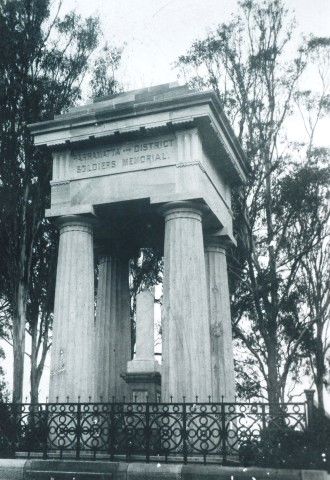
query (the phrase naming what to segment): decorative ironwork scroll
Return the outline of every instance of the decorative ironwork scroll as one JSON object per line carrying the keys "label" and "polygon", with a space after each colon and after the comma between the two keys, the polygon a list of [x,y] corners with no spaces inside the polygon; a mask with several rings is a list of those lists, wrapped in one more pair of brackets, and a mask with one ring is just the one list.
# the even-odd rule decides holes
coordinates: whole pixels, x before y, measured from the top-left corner
{"label": "decorative ironwork scroll", "polygon": [[305,403],[288,403],[279,405],[276,409],[266,403],[113,403],[65,403],[25,404],[0,404],[0,455],[7,456],[17,451],[26,452],[30,456],[38,454],[46,458],[49,454],[69,457],[84,458],[89,456],[113,459],[123,456],[126,460],[167,461],[174,459],[187,463],[192,460],[205,462],[210,460],[219,463],[224,463],[232,457],[238,457],[243,446],[251,444],[257,446],[265,432],[305,431],[307,427]]}

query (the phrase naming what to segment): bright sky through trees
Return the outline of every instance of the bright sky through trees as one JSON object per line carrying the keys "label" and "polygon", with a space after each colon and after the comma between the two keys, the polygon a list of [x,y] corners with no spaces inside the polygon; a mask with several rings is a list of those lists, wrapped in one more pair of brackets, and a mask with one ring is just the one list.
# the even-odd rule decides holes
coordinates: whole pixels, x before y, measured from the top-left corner
{"label": "bright sky through trees", "polygon": [[[213,27],[220,23],[228,20],[231,14],[237,12],[237,0],[86,0],[65,0],[62,7],[66,10],[74,9],[85,16],[95,14],[100,16],[104,39],[110,43],[120,44],[127,43],[122,63],[121,78],[125,88],[132,89],[176,80],[176,72],[172,69],[173,63],[179,55],[185,53],[194,39],[203,36]],[[286,4],[289,9],[295,11],[299,33],[312,33],[317,36],[329,36],[330,0],[286,0]]]}

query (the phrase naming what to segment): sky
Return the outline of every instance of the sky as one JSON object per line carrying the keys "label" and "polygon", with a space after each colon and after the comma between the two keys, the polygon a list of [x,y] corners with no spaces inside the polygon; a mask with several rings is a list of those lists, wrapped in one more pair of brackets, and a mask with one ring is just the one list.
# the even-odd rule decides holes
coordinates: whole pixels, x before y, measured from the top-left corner
{"label": "sky", "polygon": [[[232,13],[237,12],[237,0],[104,0],[64,0],[64,10],[74,9],[84,16],[96,15],[100,17],[105,41],[118,46],[126,44],[123,59],[123,67],[120,72],[120,78],[124,85],[125,89],[141,88],[147,86],[175,81],[178,77],[172,65],[179,55],[185,53],[194,39],[203,37],[207,32],[218,24],[228,20]],[[286,5],[290,11],[295,11],[298,32],[311,33],[320,36],[330,36],[330,0],[286,0]]]}
{"label": "sky", "polygon": [[[144,87],[164,83],[177,81],[177,73],[172,66],[179,55],[184,54],[194,40],[203,37],[210,30],[218,24],[228,20],[232,14],[237,12],[237,0],[63,0],[62,13],[74,9],[84,17],[97,14],[100,18],[104,39],[111,45],[120,46],[125,44],[122,66],[119,73],[119,79],[126,90]],[[286,0],[286,4],[290,11],[294,11],[297,22],[297,29],[299,33],[312,33],[317,36],[330,36],[330,0]],[[7,345],[3,345],[7,356],[5,368],[7,372],[8,383],[10,388],[12,381],[12,355],[11,350]],[[41,401],[46,399],[49,371],[49,367],[47,362],[41,388]],[[26,357],[24,388],[24,395],[28,396],[29,390],[28,365],[28,357]],[[322,138],[328,137],[328,126],[324,131]]]}

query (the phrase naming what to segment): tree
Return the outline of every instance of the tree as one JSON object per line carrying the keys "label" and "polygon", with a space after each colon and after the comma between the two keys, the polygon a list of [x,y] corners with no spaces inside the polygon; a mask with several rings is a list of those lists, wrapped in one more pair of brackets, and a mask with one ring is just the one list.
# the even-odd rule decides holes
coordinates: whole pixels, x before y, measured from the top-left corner
{"label": "tree", "polygon": [[[8,400],[8,393],[5,378],[4,370],[0,364],[0,403]],[[7,335],[7,325],[6,318],[4,322],[3,319],[2,315],[0,315],[0,336],[2,337],[6,337]],[[5,358],[5,354],[4,350],[0,347],[0,360],[6,359]],[[2,310],[2,308],[5,308],[4,303],[5,302],[0,302],[0,313]]]}
{"label": "tree", "polygon": [[319,410],[324,414],[324,388],[327,383],[326,379],[327,369],[327,355],[329,351],[329,294],[330,282],[329,259],[329,223],[330,213],[328,200],[330,173],[329,163],[330,155],[330,149],[317,147],[315,139],[321,121],[330,110],[330,39],[314,37],[309,39],[310,57],[310,66],[315,69],[313,91],[305,89],[297,92],[296,101],[307,137],[305,160],[297,172],[285,181],[285,201],[297,202],[292,193],[297,191],[296,184],[308,195],[308,202],[304,207],[299,209],[299,215],[295,227],[298,233],[292,238],[299,238],[301,232],[311,231],[315,232],[316,241],[313,247],[302,259],[296,284],[298,303],[298,315],[309,323],[309,329],[304,336],[302,346],[304,355],[307,359],[311,376],[316,386]]}
{"label": "tree", "polygon": [[94,62],[90,84],[93,98],[97,98],[115,94],[121,92],[122,88],[119,82],[116,78],[116,73],[120,65],[121,60],[124,47],[110,47],[107,42],[103,47],[100,54]]}
{"label": "tree", "polygon": [[30,392],[31,403],[37,403],[40,382],[48,352],[51,346],[51,342],[50,333],[52,325],[56,276],[57,250],[58,245],[57,232],[55,227],[44,220],[41,225],[41,231],[37,243],[34,248],[34,254],[31,269],[32,272],[27,310],[27,330],[31,337],[31,350],[30,359],[31,365],[30,376],[31,394]]}
{"label": "tree", "polygon": [[130,260],[130,284],[131,306],[130,310],[131,322],[132,346],[132,357],[134,353],[135,337],[135,324],[136,302],[136,295],[142,290],[162,283],[163,263],[162,253],[159,249],[153,248],[145,248],[140,251],[138,255],[134,257]]}
{"label": "tree", "polygon": [[51,162],[47,152],[35,149],[27,124],[50,118],[66,109],[79,98],[81,84],[88,67],[89,57],[96,47],[99,31],[98,20],[90,17],[83,21],[76,13],[69,13],[60,19],[61,0],[57,5],[57,12],[50,18],[50,0],[3,0],[0,6],[0,47],[2,53],[0,63],[0,175],[1,182],[0,193],[0,258],[1,295],[9,302],[12,316],[12,335],[14,358],[13,402],[22,401],[23,362],[25,347],[25,331],[29,298],[32,283],[38,283],[38,274],[34,268],[36,253],[47,255],[48,249],[41,253],[36,247],[45,233],[44,212],[45,204],[49,196],[49,186]]}
{"label": "tree", "polygon": [[[286,130],[294,104],[294,95],[298,88],[298,82],[306,67],[313,45],[307,43],[297,51],[293,59],[289,62],[287,53],[293,33],[293,23],[289,19],[288,12],[281,0],[247,0],[239,3],[241,14],[228,23],[220,25],[203,40],[196,41],[187,53],[179,58],[178,65],[194,86],[201,88],[210,87],[215,90],[245,149],[250,165],[250,173],[247,185],[234,193],[235,231],[239,247],[230,260],[231,283],[233,288],[233,329],[237,339],[243,343],[258,365],[261,382],[266,388],[268,399],[274,406],[284,399],[288,377],[296,368],[303,339],[310,324],[300,325],[300,334],[294,338],[288,332],[287,323],[297,305],[294,296],[295,284],[302,261],[318,241],[315,231],[295,230],[300,206],[307,204],[307,193],[299,198],[300,205],[287,203],[284,208],[278,195],[289,172],[293,170],[292,155],[286,136]],[[293,255],[288,255],[287,244],[293,234],[297,235]]]}
{"label": "tree", "polygon": [[[323,406],[323,379],[325,372],[325,353],[323,341],[327,321],[329,279],[327,249],[328,251],[327,227],[329,216],[329,211],[326,201],[326,192],[330,177],[330,170],[328,166],[314,160],[309,153],[308,160],[302,165],[300,164],[281,180],[281,188],[278,195],[278,206],[283,212],[287,209],[293,212],[290,226],[283,244],[286,259],[293,258],[296,264],[295,281],[283,303],[284,320],[283,331],[287,343],[297,345],[296,353],[301,361],[315,356],[315,360],[316,368],[314,378],[319,394],[319,405]],[[278,210],[278,219],[282,213]],[[284,373],[288,375],[288,369]]]}
{"label": "tree", "polygon": [[[330,287],[329,260],[329,241],[325,241],[321,231],[320,234],[321,238],[319,245],[309,253],[303,263],[300,284],[305,305],[307,307],[311,325],[309,335],[304,338],[303,347],[308,357],[312,375],[316,387],[318,404],[319,409],[323,414],[325,413],[324,402],[324,388],[328,386],[327,373],[327,360],[330,350],[329,321]],[[328,181],[330,180],[330,176],[328,176]]]}

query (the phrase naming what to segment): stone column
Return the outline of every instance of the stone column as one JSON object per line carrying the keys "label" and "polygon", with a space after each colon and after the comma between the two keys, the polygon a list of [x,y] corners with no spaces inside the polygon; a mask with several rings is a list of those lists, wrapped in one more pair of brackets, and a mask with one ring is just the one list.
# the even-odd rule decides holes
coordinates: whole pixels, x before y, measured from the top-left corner
{"label": "stone column", "polygon": [[182,401],[183,395],[186,401],[194,401],[197,394],[199,401],[208,401],[208,396],[212,394],[211,387],[210,341],[203,238],[202,229],[202,213],[200,209],[190,202],[168,203],[165,208],[164,285],[163,334],[162,389],[162,401],[169,401],[171,395],[174,401]]}
{"label": "stone column", "polygon": [[130,312],[129,269],[129,261],[127,257],[101,255],[99,262],[99,273],[96,314],[95,333],[95,372],[97,401],[108,401],[115,397],[117,401],[123,401],[124,396],[128,398],[128,388],[121,375],[126,372],[127,361],[131,359],[131,335]]}
{"label": "stone column", "polygon": [[209,236],[205,238],[205,259],[208,294],[208,301],[210,325],[211,349],[212,375],[212,393],[213,401],[220,402],[223,396],[224,401],[229,402],[234,401],[234,370],[232,340],[232,333],[230,303],[225,245],[221,237]]}
{"label": "stone column", "polygon": [[54,312],[53,342],[51,356],[50,401],[54,403],[57,399],[61,402],[65,402],[68,396],[71,402],[77,402],[79,396],[82,401],[88,401],[90,396],[94,397],[93,358],[94,302],[94,272],[93,249],[93,232],[90,220],[79,216],[60,217],[58,221],[60,232]]}

